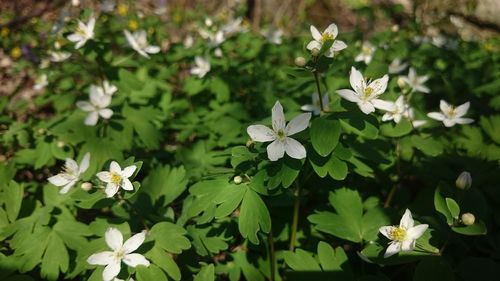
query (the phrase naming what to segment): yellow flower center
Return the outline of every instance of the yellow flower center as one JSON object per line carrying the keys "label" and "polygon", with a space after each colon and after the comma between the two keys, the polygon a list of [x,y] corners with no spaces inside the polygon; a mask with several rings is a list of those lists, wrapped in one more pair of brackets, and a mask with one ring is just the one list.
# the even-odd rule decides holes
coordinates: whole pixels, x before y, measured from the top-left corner
{"label": "yellow flower center", "polygon": [[2,27],[1,32],[0,30],[0,34],[3,38],[4,37],[8,36],[10,32],[9,28],[5,27]]}
{"label": "yellow flower center", "polygon": [[286,136],[285,132],[281,129],[279,131],[278,129],[277,135],[279,140],[283,140],[287,137]]}
{"label": "yellow flower center", "polygon": [[448,118],[452,119],[457,115],[456,108],[452,107],[451,106],[451,110],[448,112],[447,116],[448,114]]}
{"label": "yellow flower center", "polygon": [[115,252],[114,253],[114,259],[120,261],[125,257],[125,254],[123,250],[119,250]]}
{"label": "yellow flower center", "polygon": [[137,21],[135,20],[131,20],[128,22],[128,26],[130,30],[134,31],[138,29],[139,25]]}
{"label": "yellow flower center", "polygon": [[325,42],[330,40],[334,40],[334,38],[333,34],[327,32],[323,32],[321,36],[321,43],[325,43]]}
{"label": "yellow flower center", "polygon": [[20,48],[18,47],[16,47],[12,49],[10,53],[13,58],[15,59],[19,58],[22,54],[22,52]]}
{"label": "yellow flower center", "polygon": [[363,94],[364,92],[364,97],[365,99],[370,97],[374,90],[372,89],[374,88],[368,87],[364,89]]}
{"label": "yellow flower center", "polygon": [[116,184],[117,184],[117,185],[121,183],[122,179],[121,175],[115,172],[111,172],[111,183]]}
{"label": "yellow flower center", "polygon": [[398,241],[404,241],[406,237],[406,229],[399,227],[394,227],[392,231],[391,231],[389,235],[391,239],[391,240]]}
{"label": "yellow flower center", "polygon": [[119,4],[118,7],[117,11],[120,16],[124,16],[128,14],[129,7],[128,6],[128,5],[121,3],[123,4]]}

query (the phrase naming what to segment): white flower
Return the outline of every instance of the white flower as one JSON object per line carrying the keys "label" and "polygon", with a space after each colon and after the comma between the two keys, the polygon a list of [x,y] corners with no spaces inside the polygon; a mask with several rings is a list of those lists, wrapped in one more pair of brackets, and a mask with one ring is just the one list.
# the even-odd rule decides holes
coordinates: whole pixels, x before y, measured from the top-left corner
{"label": "white flower", "polygon": [[391,74],[396,74],[402,72],[408,65],[408,63],[402,63],[400,59],[398,58],[396,58],[390,63],[388,71]]}
{"label": "white flower", "polygon": [[326,57],[333,57],[335,52],[341,51],[347,47],[347,46],[344,42],[339,40],[335,40],[338,34],[338,29],[336,25],[332,23],[325,29],[323,33],[320,33],[317,28],[312,25],[311,24],[310,29],[311,33],[314,40],[310,41],[307,46],[307,49],[311,51],[317,49],[317,51],[321,50],[324,43],[328,41],[333,41],[332,45],[329,50],[326,51],[325,54]]}
{"label": "white flower", "polygon": [[110,169],[108,173],[108,171],[104,171],[97,173],[97,177],[103,182],[107,183],[105,190],[107,197],[111,197],[115,195],[118,191],[121,186],[125,190],[129,191],[133,191],[133,185],[129,179],[135,171],[137,167],[133,165],[127,167],[122,170],[118,163],[116,161],[112,161],[110,165]]}
{"label": "white flower", "polygon": [[362,48],[361,53],[356,56],[355,59],[356,62],[363,61],[368,65],[371,62],[376,49],[375,45],[374,47],[370,42],[364,42],[362,46]]}
{"label": "white flower", "polygon": [[41,90],[45,88],[48,84],[47,76],[46,74],[42,74],[42,75],[36,78],[35,81],[35,85],[33,87],[34,90]]}
{"label": "white flower", "polygon": [[277,101],[272,109],[272,130],[264,125],[252,125],[247,128],[247,132],[253,141],[262,142],[266,142],[273,141],[267,148],[268,158],[272,161],[276,161],[284,156],[285,151],[290,157],[297,159],[301,159],[306,157],[306,151],[303,145],[299,142],[289,137],[290,136],[302,131],[308,127],[311,116],[311,113],[304,113],[299,115],[293,119],[286,125],[285,118],[281,104]]}
{"label": "white flower", "polygon": [[468,118],[462,118],[467,112],[470,106],[470,102],[467,102],[459,106],[455,107],[449,104],[446,101],[442,100],[440,102],[440,109],[442,113],[438,112],[431,112],[426,115],[431,118],[442,122],[447,127],[451,127],[457,124],[468,124],[473,122],[475,120]]}
{"label": "white flower", "polygon": [[379,232],[383,234],[386,237],[392,240],[384,255],[385,258],[389,257],[401,251],[411,251],[415,248],[416,240],[424,234],[428,227],[427,223],[414,226],[414,221],[410,210],[407,208],[401,220],[399,226],[386,226],[380,227]]}
{"label": "white flower", "polygon": [[109,81],[105,80],[104,79],[102,87],[97,85],[91,85],[90,88],[90,92],[97,92],[101,95],[107,95],[111,96],[117,91],[117,87],[116,86],[109,83]]}
{"label": "white flower", "polygon": [[416,92],[428,93],[431,91],[424,84],[429,78],[427,75],[423,76],[417,76],[417,74],[414,68],[410,67],[409,71],[408,76],[401,76],[400,79],[410,86],[412,90]]}
{"label": "white flower", "polygon": [[[305,111],[309,111],[313,113],[315,115],[319,115],[321,112],[321,106],[318,93],[313,93],[312,96],[312,103],[310,104],[302,105],[301,110]],[[322,98],[323,107],[324,111],[328,111],[330,110],[329,105],[329,98],[328,93],[325,93]]]}
{"label": "white flower", "polygon": [[190,71],[191,74],[196,75],[200,78],[202,78],[210,71],[211,67],[210,63],[208,59],[197,56],[195,58],[195,62],[196,66],[192,67]]}
{"label": "white flower", "polygon": [[67,193],[78,181],[83,173],[88,169],[89,165],[90,157],[90,153],[87,152],[82,159],[79,166],[74,159],[66,158],[64,167],[62,172],[54,176],[48,178],[48,181],[52,184],[59,187],[64,187],[60,191],[61,195]]}
{"label": "white flower", "polygon": [[184,40],[183,43],[184,47],[187,48],[191,48],[194,44],[194,39],[191,35],[187,35]]}
{"label": "white flower", "polygon": [[67,52],[61,52],[63,51],[57,52],[56,52],[52,51],[54,52],[49,52],[50,57],[50,61],[55,62],[61,62],[67,60],[71,55],[71,53]]}
{"label": "white flower", "polygon": [[282,43],[282,38],[283,32],[281,29],[272,27],[261,31],[261,35],[265,37],[268,42],[274,44],[278,45]]}
{"label": "white flower", "polygon": [[115,7],[116,4],[114,0],[105,0],[101,3],[100,7],[103,12],[107,12],[109,13],[114,11]]}
{"label": "white flower", "polygon": [[87,24],[82,23],[84,22],[78,21],[78,27],[75,32],[71,34],[66,38],[72,42],[76,42],[75,49],[78,49],[82,47],[88,40],[93,38],[94,34],[94,30],[96,18],[91,17]]}
{"label": "white flower", "polygon": [[350,81],[351,87],[355,90],[345,89],[335,91],[343,98],[347,100],[352,102],[356,102],[363,113],[368,114],[374,112],[376,107],[382,109],[388,107],[388,102],[378,99],[379,96],[384,93],[387,87],[388,79],[388,75],[385,75],[381,78],[374,80],[373,82],[367,83],[360,72],[353,67],[352,66],[350,76]]}
{"label": "white flower", "polygon": [[147,58],[149,58],[148,52],[150,54],[155,54],[159,52],[161,47],[157,46],[151,45],[147,42],[147,34],[145,30],[140,30],[133,32],[135,33],[131,33],[127,30],[123,31],[130,46],[141,55]]}
{"label": "white flower", "polygon": [[109,119],[113,115],[113,111],[107,107],[111,104],[111,96],[103,94],[99,89],[99,87],[91,86],[89,96],[90,98],[90,102],[84,101],[78,101],[76,104],[79,108],[86,112],[90,112],[83,123],[89,126],[93,126],[97,124],[99,116],[105,119]]}
{"label": "white flower", "polygon": [[233,19],[231,20],[221,27],[221,31],[226,35],[226,37],[236,33],[246,32],[246,28],[241,25],[241,24],[243,20],[240,16],[239,18]]}
{"label": "white flower", "polygon": [[382,121],[387,121],[394,120],[395,123],[399,123],[402,118],[404,117],[408,117],[409,113],[408,115],[409,106],[410,105],[406,104],[404,96],[400,96],[395,102],[391,102],[387,101],[381,109],[387,111],[382,117]]}
{"label": "white flower", "polygon": [[147,267],[151,264],[143,255],[133,252],[139,248],[146,238],[146,230],[132,236],[123,244],[123,237],[120,231],[115,228],[108,228],[105,234],[105,242],[112,251],[105,251],[94,254],[88,257],[87,262],[92,265],[106,265],[102,276],[104,281],[111,281],[118,275],[121,269],[121,262],[123,261],[127,265],[134,268],[138,265],[143,265]]}

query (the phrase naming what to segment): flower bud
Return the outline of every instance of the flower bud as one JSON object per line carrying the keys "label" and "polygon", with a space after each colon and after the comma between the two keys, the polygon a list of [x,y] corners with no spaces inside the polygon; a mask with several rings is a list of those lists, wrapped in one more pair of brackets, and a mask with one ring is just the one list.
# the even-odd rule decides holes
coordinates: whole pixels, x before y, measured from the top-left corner
{"label": "flower bud", "polygon": [[472,180],[471,176],[469,172],[464,171],[464,172],[461,173],[456,180],[456,187],[463,190],[466,190],[470,188],[472,184]]}
{"label": "flower bud", "polygon": [[254,146],[254,141],[252,140],[248,140],[246,143],[246,147],[251,148]]}
{"label": "flower bud", "polygon": [[398,78],[397,80],[397,84],[400,88],[404,88],[406,84],[404,80],[402,78]]}
{"label": "flower bud", "polygon": [[233,179],[234,183],[237,184],[237,185],[241,183],[243,179],[242,178],[241,176],[235,176]]}
{"label": "flower bud", "polygon": [[461,215],[461,220],[464,225],[469,226],[474,224],[475,220],[475,216],[471,213],[465,213]]}
{"label": "flower bud", "polygon": [[312,56],[318,56],[320,51],[318,48],[313,48],[311,51]]}
{"label": "flower bud", "polygon": [[46,129],[44,128],[39,128],[37,131],[38,134],[42,135],[46,133]]}
{"label": "flower bud", "polygon": [[61,141],[57,141],[56,145],[58,146],[56,147],[63,148],[65,146],[65,142]]}
{"label": "flower bud", "polygon": [[92,189],[92,184],[89,182],[85,182],[81,184],[81,189],[85,191],[88,191]]}
{"label": "flower bud", "polygon": [[305,58],[300,56],[298,57],[296,57],[295,60],[295,65],[299,67],[301,67],[305,66],[306,62]]}

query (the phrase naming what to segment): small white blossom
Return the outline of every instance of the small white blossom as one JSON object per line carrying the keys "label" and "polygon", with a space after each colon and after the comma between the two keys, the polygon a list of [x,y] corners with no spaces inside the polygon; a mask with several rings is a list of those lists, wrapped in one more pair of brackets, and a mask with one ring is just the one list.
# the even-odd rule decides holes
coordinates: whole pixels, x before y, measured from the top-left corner
{"label": "small white blossom", "polygon": [[48,178],[49,182],[54,185],[59,187],[63,186],[59,193],[63,194],[67,193],[80,179],[81,175],[88,169],[89,165],[90,157],[90,153],[87,152],[82,159],[79,166],[74,159],[66,158],[64,167],[62,172],[54,176]]}
{"label": "small white blossom", "polygon": [[278,28],[271,27],[261,31],[261,35],[264,36],[269,43],[278,45],[282,43],[282,38],[283,32],[282,30]]}
{"label": "small white blossom", "polygon": [[426,115],[431,118],[442,122],[447,127],[451,127],[457,124],[470,124],[475,120],[468,118],[462,118],[467,112],[470,106],[470,102],[467,102],[459,106],[455,107],[449,104],[446,101],[442,100],[440,102],[440,108],[441,112],[431,112]]}
{"label": "small white blossom", "polygon": [[78,27],[74,33],[70,34],[67,38],[69,40],[73,42],[76,42],[75,49],[78,49],[82,47],[88,40],[92,39],[94,35],[94,30],[96,18],[91,17],[87,24],[82,23],[84,22],[78,21]]}
{"label": "small white blossom", "polygon": [[34,84],[33,89],[38,91],[44,89],[48,84],[47,74],[43,74],[41,75],[35,79],[35,86]]}
{"label": "small white blossom", "polygon": [[151,45],[147,42],[147,34],[145,30],[140,30],[133,32],[135,33],[131,33],[127,30],[123,31],[130,46],[141,55],[147,58],[149,58],[148,52],[150,54],[155,54],[159,52],[160,51],[160,47],[159,46]]}
{"label": "small white blossom", "polygon": [[312,25],[311,24],[310,29],[311,33],[314,40],[309,42],[306,48],[311,51],[315,50],[320,51],[324,43],[328,41],[333,41],[332,45],[329,50],[325,51],[325,56],[330,58],[334,56],[334,53],[343,50],[348,46],[344,42],[339,40],[335,40],[338,34],[338,29],[336,25],[332,23],[321,33],[319,32],[317,28]]}
{"label": "small white blossom", "polygon": [[71,55],[72,54],[68,52],[58,51],[56,52],[54,51],[50,52],[49,53],[50,57],[50,61],[55,62],[61,62],[67,60]]}
{"label": "small white blossom", "polygon": [[145,239],[146,230],[132,236],[123,244],[123,236],[119,230],[115,228],[108,228],[105,234],[105,242],[112,251],[105,251],[94,254],[88,257],[87,262],[92,265],[106,265],[102,275],[104,281],[111,281],[118,275],[121,269],[122,260],[127,265],[134,268],[139,265],[149,266],[150,262],[142,255],[137,253],[132,253],[141,246]]}
{"label": "small white blossom", "polygon": [[382,117],[382,121],[387,121],[394,120],[395,123],[399,123],[402,118],[404,117],[408,117],[409,104],[406,104],[404,96],[400,96],[395,102],[391,102],[387,101],[381,109],[387,111]]}
{"label": "small white blossom", "polygon": [[418,76],[414,68],[410,67],[409,71],[408,76],[401,76],[400,79],[405,83],[409,85],[412,90],[416,92],[428,93],[431,91],[424,84],[429,78],[427,75],[423,76]]}
{"label": "small white blossom", "polygon": [[193,36],[189,35],[187,35],[184,40],[183,43],[184,47],[187,48],[191,48],[194,44],[194,40]]}
{"label": "small white blossom", "polygon": [[414,221],[410,210],[407,208],[401,220],[399,226],[386,226],[380,227],[379,232],[391,240],[392,240],[389,245],[384,255],[385,258],[389,257],[401,251],[411,251],[415,248],[416,240],[424,234],[428,227],[427,223],[414,226]]}
{"label": "small white blossom", "polygon": [[286,124],[283,108],[278,100],[272,108],[272,129],[269,128],[263,125],[252,125],[247,128],[247,132],[253,141],[262,142],[267,142],[272,141],[272,143],[267,146],[267,152],[268,158],[272,161],[276,161],[284,156],[285,151],[290,157],[297,159],[302,159],[306,157],[306,151],[303,145],[296,140],[288,137],[302,131],[308,127],[311,116],[311,113],[304,113],[299,115]]}
{"label": "small white blossom", "polygon": [[117,91],[117,87],[114,85],[110,84],[108,80],[104,80],[102,86],[95,85],[91,85],[90,88],[90,92],[97,92],[101,95],[106,95],[111,96]]}
{"label": "small white blossom", "polygon": [[100,92],[99,87],[90,87],[89,99],[90,97],[90,102],[84,101],[78,101],[76,105],[82,110],[89,113],[85,119],[84,124],[89,126],[93,126],[97,124],[99,116],[105,119],[109,119],[113,115],[113,111],[107,107],[111,104],[111,95],[103,94],[102,89]]}
{"label": "small white blossom", "polygon": [[395,58],[390,64],[388,70],[389,73],[392,74],[397,74],[401,72],[408,67],[408,63],[402,63],[401,59],[397,58]]}
{"label": "small white blossom", "polygon": [[[302,105],[301,110],[305,111],[309,111],[313,113],[315,115],[320,115],[321,111],[321,106],[318,93],[313,93],[312,96],[312,103],[310,104]],[[328,111],[330,110],[329,105],[329,97],[328,93],[325,93],[322,98],[323,108],[324,111]]]}
{"label": "small white blossom", "polygon": [[210,71],[211,67],[209,60],[207,58],[203,58],[198,56],[195,57],[195,62],[196,66],[195,66],[190,69],[190,73],[194,75],[196,75],[200,78],[202,78]]}
{"label": "small white blossom", "polygon": [[108,197],[113,197],[118,191],[120,187],[125,190],[129,191],[133,191],[133,185],[129,179],[135,171],[137,167],[133,165],[126,167],[122,171],[120,165],[116,161],[112,161],[110,165],[110,171],[104,171],[97,173],[97,177],[102,181],[106,183],[105,192]]}
{"label": "small white blossom", "polygon": [[347,100],[352,102],[356,102],[363,113],[368,114],[374,112],[375,108],[379,108],[383,109],[388,107],[387,102],[377,98],[384,93],[387,87],[388,79],[388,75],[385,75],[381,78],[375,80],[369,83],[367,83],[360,72],[353,67],[352,66],[350,76],[350,81],[351,87],[355,90],[345,89],[335,91],[343,98]]}
{"label": "small white blossom", "polygon": [[103,12],[107,12],[110,13],[114,11],[116,4],[114,0],[105,0],[101,3],[100,7]]}
{"label": "small white blossom", "polygon": [[370,42],[364,42],[362,46],[361,53],[356,56],[355,59],[356,62],[363,61],[368,65],[372,60],[376,49],[375,45],[374,47]]}
{"label": "small white blossom", "polygon": [[221,27],[221,30],[224,34],[227,37],[237,33],[245,32],[247,29],[241,25],[243,20],[240,16],[239,18],[233,19],[231,20]]}

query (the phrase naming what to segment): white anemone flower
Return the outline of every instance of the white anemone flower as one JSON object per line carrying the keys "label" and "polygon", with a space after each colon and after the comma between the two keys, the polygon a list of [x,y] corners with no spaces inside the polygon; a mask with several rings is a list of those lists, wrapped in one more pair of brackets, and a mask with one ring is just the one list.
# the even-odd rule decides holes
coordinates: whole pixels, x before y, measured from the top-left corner
{"label": "white anemone flower", "polygon": [[272,129],[269,128],[263,125],[252,125],[247,128],[247,132],[253,141],[260,142],[267,142],[272,141],[272,143],[267,146],[267,153],[269,160],[276,161],[284,156],[285,151],[290,157],[297,159],[302,159],[306,157],[306,151],[303,145],[296,140],[288,137],[302,131],[308,127],[311,116],[311,113],[304,113],[299,115],[293,119],[287,124],[286,123],[282,105],[277,101],[272,109]]}
{"label": "white anemone flower", "polygon": [[379,232],[391,240],[392,240],[389,245],[384,255],[385,258],[389,257],[401,251],[411,251],[415,248],[416,240],[424,234],[428,227],[427,223],[414,226],[414,221],[410,210],[407,208],[404,214],[400,221],[400,226],[386,226],[380,227]]}
{"label": "white anemone flower", "polygon": [[410,86],[411,89],[416,92],[428,93],[430,92],[429,88],[424,85],[424,83],[430,78],[426,75],[422,76],[418,76],[414,68],[410,67],[409,71],[408,76],[401,76],[400,79]]}
{"label": "white anemone flower", "polygon": [[[313,93],[312,96],[312,103],[301,106],[301,110],[306,111],[312,112],[315,115],[320,115],[321,111],[321,106],[318,93]],[[322,98],[323,109],[324,111],[328,111],[330,110],[329,103],[329,97],[328,93],[325,93]]]}
{"label": "white anemone flower", "polygon": [[196,66],[195,66],[190,69],[190,73],[194,75],[196,75],[200,78],[202,78],[210,71],[211,67],[209,60],[206,58],[205,58],[197,56],[195,58],[195,62]]}
{"label": "white anemone flower", "polygon": [[446,101],[442,100],[440,102],[440,108],[441,112],[431,112],[426,115],[431,118],[442,122],[447,127],[451,127],[457,124],[470,124],[475,120],[468,118],[462,118],[467,112],[470,106],[470,102],[467,102],[459,106],[455,107],[449,104]]}
{"label": "white anemone flower", "polygon": [[79,49],[80,48],[89,40],[93,38],[94,34],[94,30],[96,19],[92,17],[91,17],[87,24],[82,23],[84,22],[78,21],[78,27],[74,33],[71,34],[66,38],[72,42],[76,42],[75,49]]}
{"label": "white anemone flower", "polygon": [[35,86],[34,84],[33,89],[38,91],[43,89],[48,85],[48,81],[47,76],[46,74],[42,74],[42,75],[36,78],[35,81]]}
{"label": "white anemone flower", "polygon": [[48,181],[55,186],[62,187],[59,193],[63,194],[67,193],[80,179],[81,175],[88,169],[89,165],[90,158],[90,154],[91,153],[87,152],[82,159],[79,166],[75,160],[68,158],[66,158],[64,167],[62,172],[54,176],[48,178]]}
{"label": "white anemone flower", "polygon": [[395,102],[386,101],[386,104],[384,104],[383,108],[379,108],[386,111],[387,111],[382,117],[382,121],[388,121],[392,120],[396,123],[399,123],[402,118],[405,117],[409,117],[408,110],[409,110],[409,106],[405,101],[405,100],[404,96],[400,96]]}
{"label": "white anemone flower", "polygon": [[97,177],[102,181],[106,183],[105,192],[108,197],[113,197],[118,191],[120,187],[125,190],[129,191],[133,191],[133,185],[129,179],[135,171],[137,167],[133,165],[126,167],[122,171],[120,165],[116,161],[112,161],[110,165],[110,171],[104,171],[97,173]]}
{"label": "white anemone flower", "polygon": [[374,47],[370,42],[364,42],[362,46],[361,53],[356,56],[355,59],[356,62],[363,61],[368,65],[372,60],[376,49],[375,45]]}
{"label": "white anemone flower", "polygon": [[352,102],[356,102],[363,113],[369,114],[375,111],[375,108],[383,109],[388,107],[387,102],[377,98],[384,93],[387,87],[388,80],[388,76],[387,74],[382,77],[371,82],[367,83],[360,72],[353,67],[352,66],[350,76],[350,81],[351,87],[355,90],[345,89],[341,89],[336,91],[341,97],[347,100]]}
{"label": "white anemone flower", "polygon": [[344,42],[339,40],[335,40],[338,34],[338,29],[336,25],[332,23],[321,33],[319,32],[317,28],[312,25],[311,24],[310,29],[311,33],[314,40],[309,42],[306,48],[311,51],[315,50],[317,51],[321,50],[323,44],[329,41],[333,41],[332,45],[329,50],[325,51],[325,56],[330,58],[334,56],[334,53],[343,50],[348,46]]}
{"label": "white anemone flower", "polygon": [[187,35],[183,41],[183,43],[184,47],[188,49],[192,47],[194,44],[194,40],[193,36],[189,35]]}
{"label": "white anemone flower", "polygon": [[135,33],[131,33],[127,30],[123,31],[130,46],[141,55],[147,58],[149,58],[148,52],[150,54],[155,54],[159,52],[160,51],[160,47],[159,46],[151,45],[147,42],[147,34],[145,30],[140,30],[133,32]]}
{"label": "white anemone flower", "polygon": [[102,86],[95,85],[91,85],[90,88],[90,92],[97,92],[101,95],[106,95],[111,96],[117,91],[117,87],[116,86],[111,84],[108,80],[104,80],[102,84]]}
{"label": "white anemone flower", "polygon": [[104,0],[100,5],[100,7],[103,12],[107,12],[110,13],[114,11],[116,4],[114,0]]}
{"label": "white anemone flower", "polygon": [[278,28],[271,27],[261,31],[261,35],[264,36],[269,43],[278,45],[282,43],[282,38],[283,32],[282,30]]}
{"label": "white anemone flower", "polygon": [[51,51],[53,52],[49,52],[50,57],[50,61],[55,62],[61,62],[67,60],[71,55],[71,53],[67,52],[59,51],[61,52]]}
{"label": "white anemone flower", "polygon": [[80,109],[86,112],[89,112],[84,122],[85,125],[92,126],[96,125],[100,116],[104,119],[109,119],[113,115],[113,111],[107,107],[111,104],[111,96],[103,94],[102,92],[97,89],[98,87],[90,87],[89,99],[90,98],[89,102],[85,101],[78,101],[76,104]]}
{"label": "white anemone flower", "polygon": [[123,243],[123,236],[118,229],[110,227],[105,231],[105,242],[112,251],[105,251],[96,253],[88,257],[87,262],[92,265],[106,265],[102,275],[104,281],[111,281],[118,275],[121,269],[121,262],[123,261],[127,265],[134,268],[139,265],[149,266],[150,262],[142,255],[137,253],[132,253],[141,246],[145,239],[146,231],[143,231],[131,237]]}
{"label": "white anemone flower", "polygon": [[388,72],[391,74],[397,74],[401,72],[408,67],[408,63],[402,63],[401,59],[397,58],[395,58],[390,64],[388,68]]}

